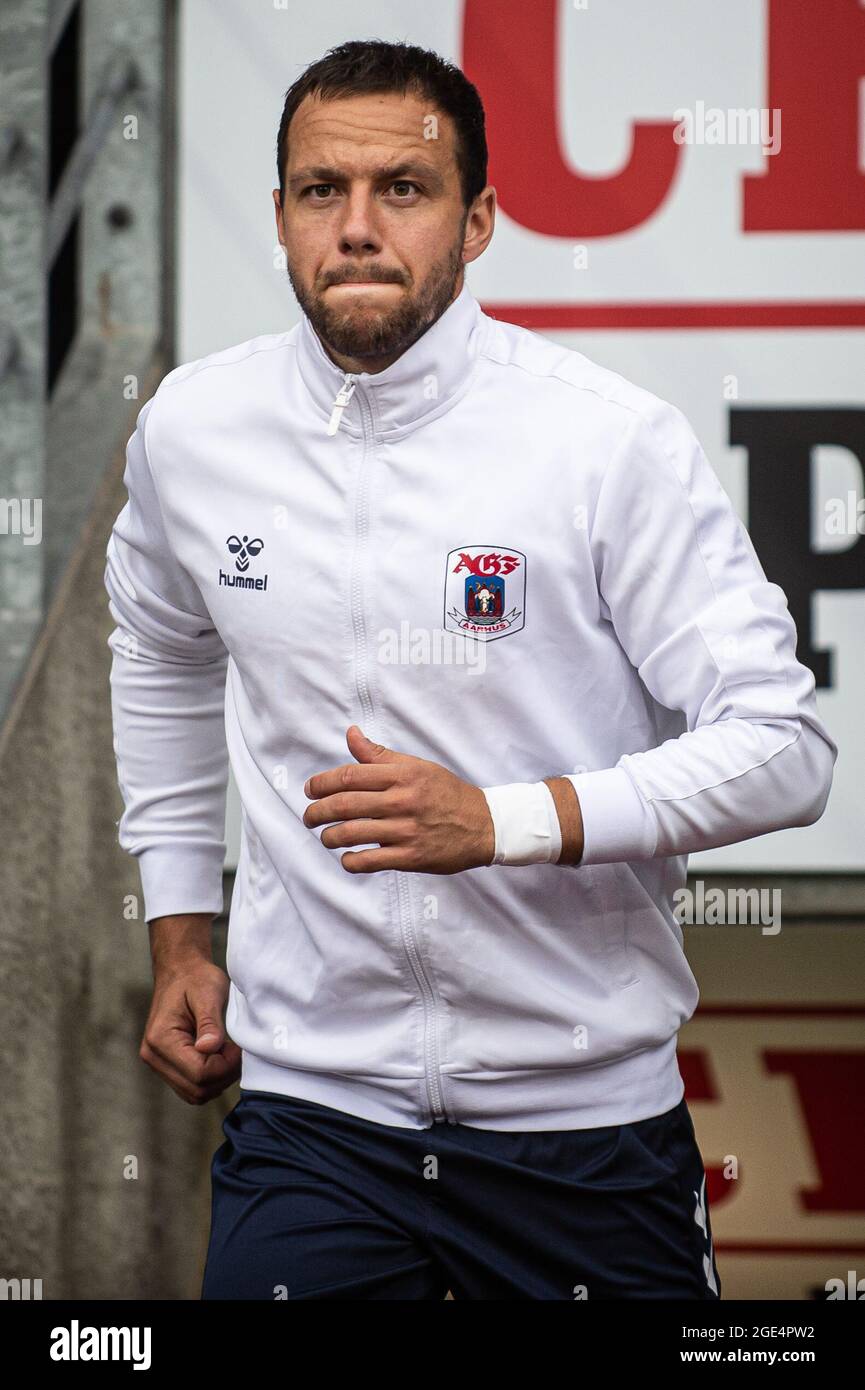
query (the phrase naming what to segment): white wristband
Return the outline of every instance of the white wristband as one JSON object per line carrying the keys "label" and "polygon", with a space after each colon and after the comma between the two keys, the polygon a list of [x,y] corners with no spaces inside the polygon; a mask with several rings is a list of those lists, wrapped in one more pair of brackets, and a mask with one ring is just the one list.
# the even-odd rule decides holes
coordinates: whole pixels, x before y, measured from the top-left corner
{"label": "white wristband", "polygon": [[557,861],[562,849],[561,829],[554,799],[548,785],[543,781],[536,783],[519,783],[483,788],[495,829],[495,843],[494,864],[515,865]]}

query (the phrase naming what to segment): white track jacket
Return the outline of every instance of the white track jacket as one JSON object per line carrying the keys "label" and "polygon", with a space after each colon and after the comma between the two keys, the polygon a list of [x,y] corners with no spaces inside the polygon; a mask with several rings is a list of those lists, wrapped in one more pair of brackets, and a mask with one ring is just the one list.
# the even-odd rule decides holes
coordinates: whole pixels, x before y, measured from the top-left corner
{"label": "white track jacket", "polygon": [[[242,839],[229,916],[227,1029],[244,1053],[241,1087],[297,1096],[391,1125],[421,1129],[442,1121],[496,1130],[556,1130],[627,1123],[671,1109],[684,1093],[676,1058],[677,1031],[699,1001],[672,895],[685,884],[688,853],[815,821],[826,805],[837,749],[816,715],[813,674],[795,658],[796,633],[782,590],[768,579],[689,423],[677,408],[573,350],[484,313],[466,285],[440,318],[385,371],[347,375],[329,359],[306,316],[287,332],[263,335],[171,370],[139,413],[123,476],[129,494],[107,547],[114,744],[124,808],[118,840],[139,862],[146,916],[221,911],[228,759],[242,799]],[[377,743],[442,764],[478,787],[571,775],[581,803],[586,846],[581,864],[488,865],[452,875],[384,871],[351,875],[302,821],[307,777],[351,760],[345,731],[355,721]]]}

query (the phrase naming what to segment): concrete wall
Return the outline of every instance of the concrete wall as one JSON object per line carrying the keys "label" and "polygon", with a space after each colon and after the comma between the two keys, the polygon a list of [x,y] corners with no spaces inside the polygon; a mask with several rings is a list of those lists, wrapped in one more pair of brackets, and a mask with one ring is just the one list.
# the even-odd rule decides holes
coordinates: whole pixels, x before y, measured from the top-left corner
{"label": "concrete wall", "polygon": [[[122,483],[125,449],[119,450],[55,599],[0,739],[0,905],[0,1072],[3,1098],[0,1131],[0,1278],[43,1279],[43,1298],[198,1299],[209,1224],[209,1159],[222,1138],[220,1122],[239,1096],[238,1087],[201,1109],[187,1105],[137,1057],[151,992],[150,957],[137,866],[117,845],[117,822],[122,810],[113,753],[108,677],[111,655],[105,641],[113,625],[103,584],[104,552],[111,526],[127,497]],[[147,400],[167,366],[156,364],[140,399]],[[137,1163],[137,1178],[123,1177],[132,1156]],[[124,440],[131,432],[141,401],[134,403]],[[138,919],[124,920],[130,894]]]}

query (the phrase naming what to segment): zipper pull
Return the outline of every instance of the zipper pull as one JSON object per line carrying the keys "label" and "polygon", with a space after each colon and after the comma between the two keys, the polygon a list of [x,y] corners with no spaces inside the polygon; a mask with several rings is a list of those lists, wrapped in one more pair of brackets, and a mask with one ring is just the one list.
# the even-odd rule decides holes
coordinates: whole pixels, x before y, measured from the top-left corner
{"label": "zipper pull", "polygon": [[332,412],[326,432],[328,436],[333,436],[338,431],[342,415],[355,389],[356,385],[353,373],[347,373],[333,404]]}

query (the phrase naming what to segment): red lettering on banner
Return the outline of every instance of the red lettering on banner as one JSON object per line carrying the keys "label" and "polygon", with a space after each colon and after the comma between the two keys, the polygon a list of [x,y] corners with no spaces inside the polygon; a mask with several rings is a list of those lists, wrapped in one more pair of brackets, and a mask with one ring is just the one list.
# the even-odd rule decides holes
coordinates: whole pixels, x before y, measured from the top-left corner
{"label": "red lettering on banner", "polygon": [[714,1100],[719,1099],[719,1093],[712,1076],[708,1055],[705,1050],[685,1049],[680,1047],[677,1052],[677,1059],[685,1090],[687,1103],[699,1101]]}
{"label": "red lettering on banner", "polygon": [[835,0],[829,5],[789,4],[789,0],[768,0],[768,107],[781,109],[781,144],[779,153],[767,158],[765,175],[744,175],[743,228],[747,232],[856,230],[865,228],[865,175],[859,167],[859,83],[865,72],[865,12],[859,0]]}
{"label": "red lettering on banner", "polygon": [[[767,1074],[791,1077],[801,1116],[820,1177],[819,1187],[797,1193],[802,1211],[817,1213],[855,1213],[865,1211],[865,1051],[836,1050],[828,1047],[817,1050],[767,1048],[760,1053]],[[705,1049],[680,1048],[676,1054],[688,1104],[723,1099],[713,1077],[710,1056]],[[734,1184],[725,1179],[721,1165],[706,1165],[709,1204],[716,1208],[733,1195]]]}
{"label": "red lettering on banner", "polygon": [[489,147],[489,179],[505,212],[518,224],[540,234],[565,237],[607,236],[625,232],[651,219],[669,194],[683,148],[672,139],[676,121],[634,121],[631,155],[621,172],[607,177],[581,175],[564,161],[558,138],[557,40],[560,0],[464,0],[462,68],[479,89],[484,103]]}
{"label": "red lettering on banner", "polygon": [[799,1198],[804,1209],[810,1212],[865,1212],[865,1051],[834,1051],[828,1048],[814,1052],[767,1050],[764,1054],[767,1070],[774,1075],[788,1074],[792,1077],[820,1176],[820,1185],[816,1190],[800,1191]]}

